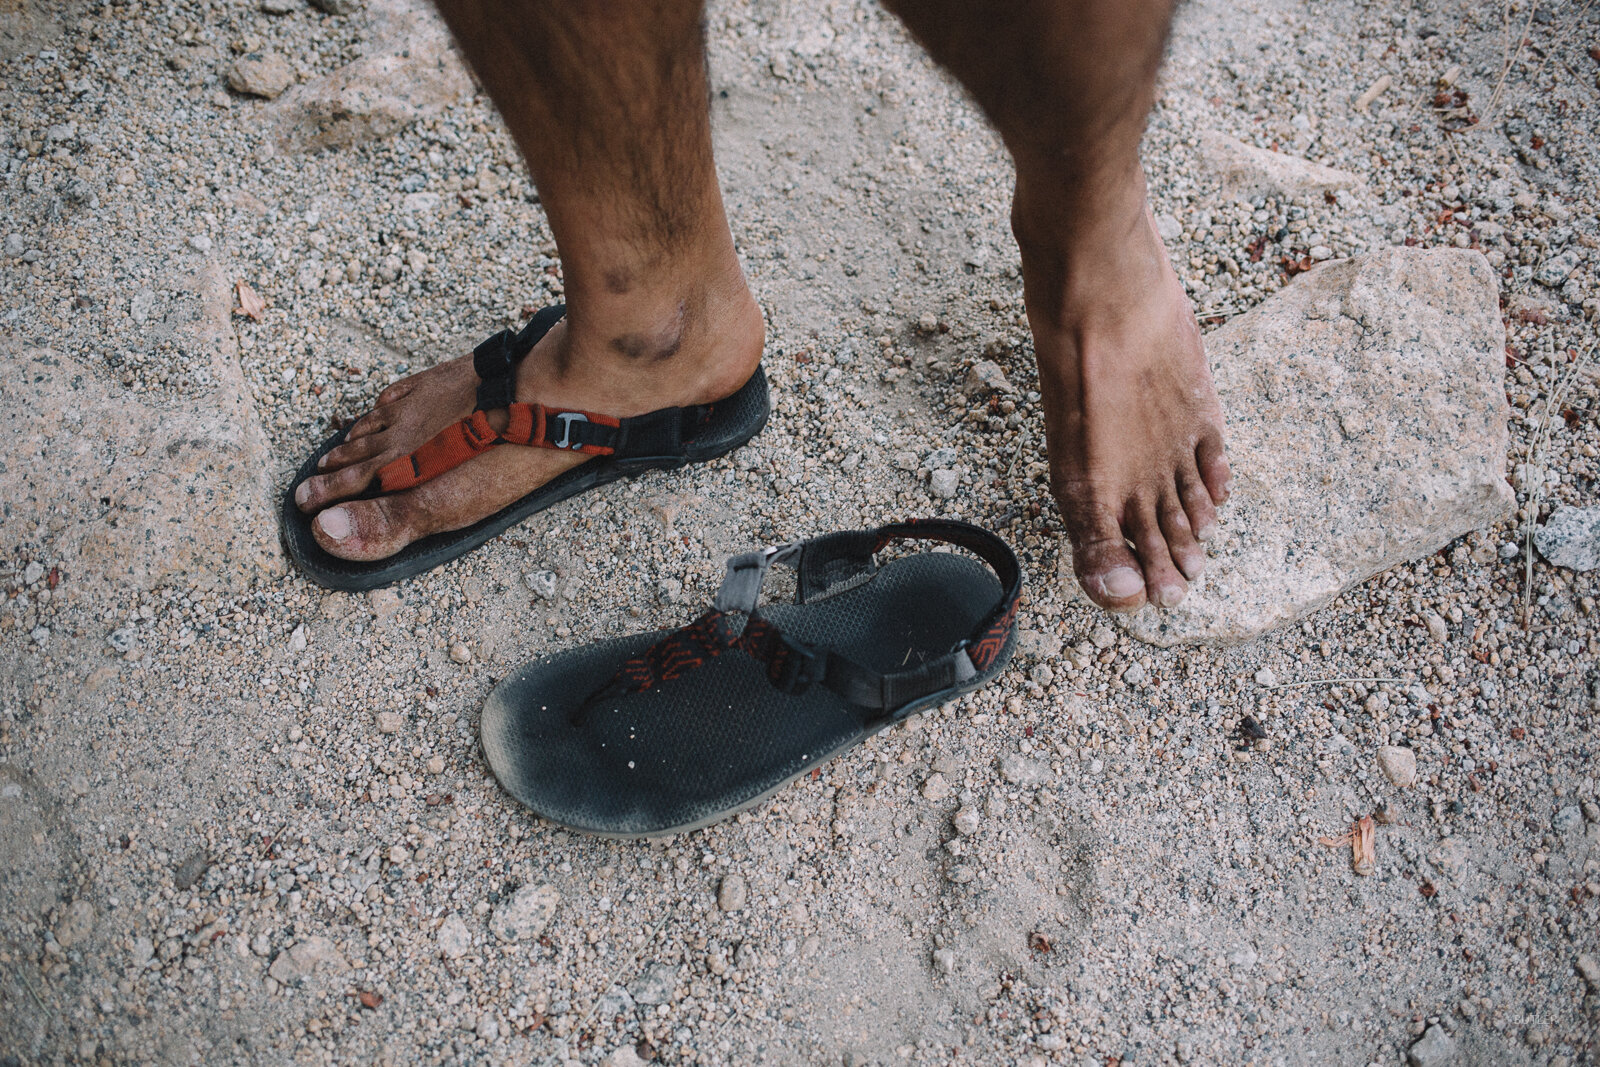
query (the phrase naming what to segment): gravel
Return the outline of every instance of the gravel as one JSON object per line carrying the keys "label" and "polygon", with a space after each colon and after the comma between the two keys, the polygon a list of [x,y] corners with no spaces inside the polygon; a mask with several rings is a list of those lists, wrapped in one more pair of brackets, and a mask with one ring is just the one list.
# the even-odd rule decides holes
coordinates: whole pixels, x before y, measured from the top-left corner
{"label": "gravel", "polygon": [[[1462,1062],[1587,1062],[1600,1024],[1594,741],[1597,575],[1520,553],[1559,509],[1596,507],[1600,400],[1586,352],[1600,311],[1595,8],[1490,8],[1185,4],[1146,145],[1154,211],[1207,330],[1289,285],[1302,263],[1403,244],[1481,249],[1503,287],[1516,514],[1351,590],[1304,622],[1237,649],[1153,649],[1117,633],[1064,582],[1001,152],[979,117],[876,6],[850,1],[835,10],[715,7],[708,17],[719,157],[739,249],[768,314],[774,420],[752,445],[723,460],[581,496],[438,572],[370,595],[336,594],[238,561],[280,554],[271,521],[219,527],[214,566],[172,569],[106,550],[144,500],[192,516],[182,481],[189,459],[127,434],[75,440],[70,424],[13,440],[0,477],[50,467],[82,443],[98,480],[0,524],[0,934],[0,1046],[23,1061],[194,1059],[288,1061],[580,1062],[650,1052],[656,1062],[1398,1062],[1446,1027]],[[229,66],[252,54],[281,56],[299,83],[345,67],[375,38],[378,12],[175,4],[63,8],[54,37],[0,38],[1,399],[19,426],[42,358],[77,368],[61,383],[165,418],[209,389],[245,400],[240,440],[280,490],[311,446],[401,376],[456,354],[563,292],[553,241],[513,145],[480,95],[353,148],[286,156],[263,127],[270,103],[229,90]],[[536,655],[691,619],[714,591],[725,555],[752,546],[923,513],[972,518],[1007,535],[1027,567],[1027,659],[984,690],[927,710],[723,825],[649,844],[586,839],[531,817],[497,789],[476,746],[477,713],[493,682]],[[1360,176],[1350,187],[1229,197],[1200,156],[1205,130]],[[547,885],[561,901],[539,935],[501,940],[493,917],[526,887]],[[1354,875],[1347,849],[1318,846],[1383,805],[1371,877]],[[242,279],[268,303],[260,322],[206,304]],[[1390,744],[1415,753],[1417,782],[1399,791],[1374,756]],[[329,950],[303,974],[284,970],[319,937]],[[953,497],[936,496],[934,471],[961,475]],[[211,862],[185,885],[179,868],[199,852]],[[1246,714],[1269,736],[1240,737]]]}

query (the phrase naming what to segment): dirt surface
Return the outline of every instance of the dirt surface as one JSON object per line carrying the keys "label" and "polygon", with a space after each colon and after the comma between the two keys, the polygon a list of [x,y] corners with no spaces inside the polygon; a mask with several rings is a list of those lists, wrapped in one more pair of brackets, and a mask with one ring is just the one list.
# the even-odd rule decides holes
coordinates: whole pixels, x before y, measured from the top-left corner
{"label": "dirt surface", "polygon": [[[1600,6],[1196,0],[1184,7],[1147,141],[1153,208],[1207,328],[1260,304],[1312,264],[1397,244],[1478,248],[1500,280],[1515,517],[1363,583],[1298,624],[1237,649],[1152,649],[1117,631],[1064,584],[1008,206],[1009,165],[979,116],[882,11],[863,2],[718,4],[708,19],[719,160],[738,246],[767,315],[775,418],[754,444],[719,462],[579,497],[438,572],[372,595],[327,594],[282,565],[271,499],[311,447],[396,377],[463,349],[562,292],[552,240],[511,144],[484,97],[398,101],[421,116],[407,127],[313,154],[287,153],[271,104],[228,88],[232,62],[273,52],[308,86],[393,43],[393,3],[338,16],[292,2],[44,5],[0,2],[0,397],[12,432],[0,464],[0,1062],[979,1063],[1589,1063],[1600,1027],[1600,824],[1591,723],[1600,700],[1595,576],[1525,560],[1530,524],[1597,499],[1596,315]],[[898,726],[731,822],[668,841],[629,843],[574,837],[516,808],[489,777],[476,741],[477,712],[493,682],[538,653],[692,618],[715,590],[725,555],[756,545],[932,512],[978,520],[1012,539],[1030,574],[1017,662],[991,687]],[[1208,130],[1354,174],[1356,184],[1244,187],[1208,154]],[[1340,834],[1375,814],[1372,874],[1357,874]],[[969,367],[989,359],[1012,391],[966,393]],[[241,280],[268,303],[260,322],[232,314]]]}

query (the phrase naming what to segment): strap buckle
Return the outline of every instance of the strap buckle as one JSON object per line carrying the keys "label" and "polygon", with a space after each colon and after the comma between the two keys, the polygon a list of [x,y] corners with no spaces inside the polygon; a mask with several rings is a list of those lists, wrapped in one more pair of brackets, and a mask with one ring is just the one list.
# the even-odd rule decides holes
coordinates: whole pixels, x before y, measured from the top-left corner
{"label": "strap buckle", "polygon": [[813,649],[793,642],[785,638],[780,638],[783,650],[780,670],[774,675],[769,672],[769,679],[774,688],[786,695],[800,695],[809,689],[813,683],[822,680],[825,670],[823,658]]}

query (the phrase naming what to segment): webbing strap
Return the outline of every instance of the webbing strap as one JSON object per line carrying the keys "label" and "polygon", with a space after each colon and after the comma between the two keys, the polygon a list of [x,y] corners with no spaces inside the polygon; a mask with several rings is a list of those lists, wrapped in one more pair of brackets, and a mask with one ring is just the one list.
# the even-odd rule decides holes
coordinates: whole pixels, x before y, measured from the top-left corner
{"label": "webbing strap", "polygon": [[[839,533],[731,557],[713,608],[693,623],[668,635],[628,662],[602,691],[640,692],[672,679],[724,652],[737,649],[766,665],[769,681],[783,692],[797,695],[813,684],[822,684],[873,719],[921,697],[965,683],[996,662],[1009,636],[1021,592],[1022,569],[1009,545],[987,530],[960,521],[933,519],[895,523],[872,530]],[[874,553],[895,540],[930,540],[953,544],[973,552],[993,568],[1004,590],[999,601],[977,624],[970,635],[946,653],[904,670],[877,673],[833,649],[806,644],[783,633],[759,614],[759,591],[771,566],[781,564],[795,568],[799,576],[796,599],[799,603],[876,571]],[[747,617],[742,631],[731,626],[734,613]]]}

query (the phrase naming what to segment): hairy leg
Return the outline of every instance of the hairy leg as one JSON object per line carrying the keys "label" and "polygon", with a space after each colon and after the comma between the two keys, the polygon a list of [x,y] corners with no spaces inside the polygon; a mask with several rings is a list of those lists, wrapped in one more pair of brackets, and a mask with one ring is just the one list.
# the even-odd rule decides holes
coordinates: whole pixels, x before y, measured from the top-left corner
{"label": "hairy leg", "polygon": [[[719,399],[737,390],[753,372],[762,352],[763,324],[735,255],[712,160],[700,0],[438,0],[438,6],[523,152],[549,218],[563,266],[568,316],[526,358],[518,371],[517,398],[623,416]],[[355,500],[385,463],[409,452],[473,409],[476,380],[469,354],[392,385],[300,491],[300,508],[318,516],[312,529],[325,550],[348,559],[381,559],[421,536],[472,524],[586,458],[542,449],[502,446],[412,490],[370,500]]]}
{"label": "hairy leg", "polygon": [[1222,419],[1192,311],[1150,219],[1138,150],[1172,13],[1173,0],[995,0],[887,0],[921,42],[966,86],[997,128],[1015,160],[1017,172],[1012,221],[1022,260],[1025,300],[1039,365],[1053,487],[1072,545],[1078,581],[1093,601],[1112,610],[1131,610],[1147,602],[1175,605],[1204,566],[1203,542],[1215,524],[1215,509],[1228,495],[1230,475],[1222,444]]}

